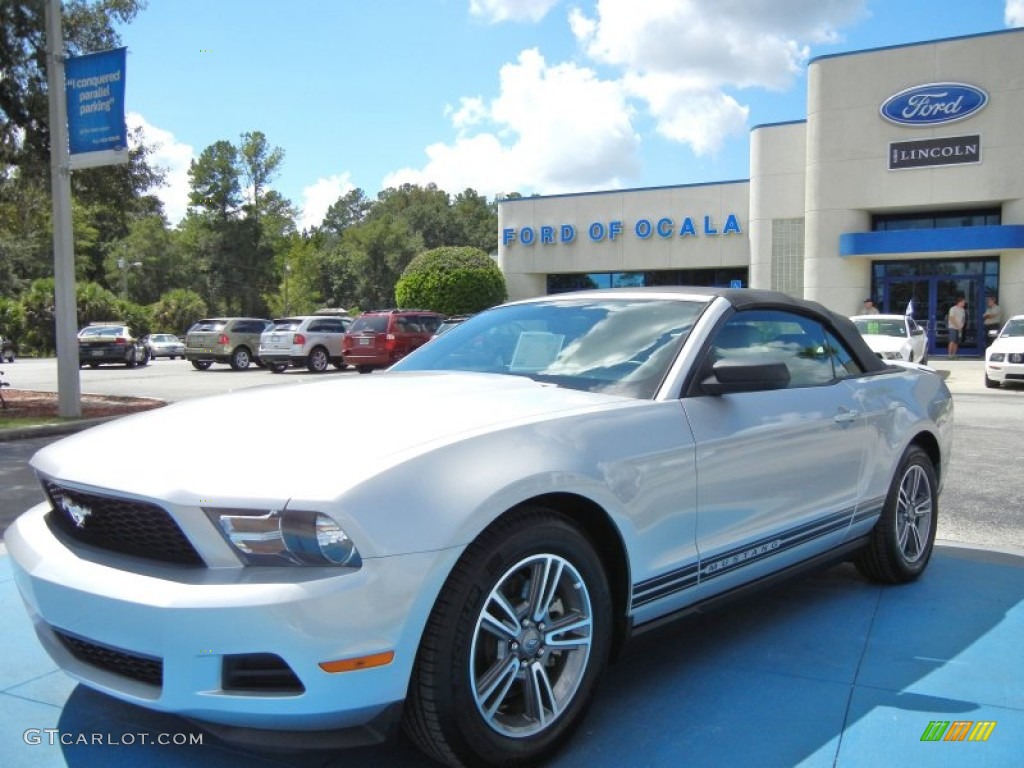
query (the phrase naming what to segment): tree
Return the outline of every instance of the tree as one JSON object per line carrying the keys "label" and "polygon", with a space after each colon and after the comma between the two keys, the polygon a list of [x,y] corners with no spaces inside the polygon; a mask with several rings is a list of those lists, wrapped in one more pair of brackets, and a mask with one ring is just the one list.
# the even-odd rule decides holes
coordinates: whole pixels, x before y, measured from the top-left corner
{"label": "tree", "polygon": [[262,211],[265,190],[269,182],[277,172],[283,160],[284,150],[279,147],[269,148],[265,134],[259,130],[242,134],[238,154],[241,172],[246,184],[246,188],[252,190],[251,208],[253,216],[258,219]]}
{"label": "tree", "polygon": [[380,219],[347,229],[342,236],[338,252],[333,261],[344,269],[351,280],[344,293],[336,292],[330,297],[336,306],[371,308],[392,307],[395,301],[394,288],[399,276],[418,251],[422,250],[422,239],[410,232],[404,221]]}
{"label": "tree", "polygon": [[191,206],[201,209],[222,222],[235,217],[242,203],[242,196],[240,182],[240,171],[238,165],[238,151],[229,141],[220,140],[202,150],[199,159],[191,161],[188,173],[190,184],[189,202]]}
{"label": "tree", "polygon": [[504,278],[496,263],[484,251],[469,247],[442,247],[425,252],[414,258],[406,268],[396,286],[395,292],[399,307],[411,307],[429,309],[448,315],[472,314],[500,303],[506,299],[506,288]]}
{"label": "tree", "polygon": [[183,335],[191,325],[208,314],[207,306],[200,295],[192,291],[178,288],[169,291],[163,295],[152,309],[153,328]]}
{"label": "tree", "polygon": [[363,222],[374,203],[368,199],[362,189],[356,188],[342,196],[330,206],[320,226],[320,230],[335,238],[340,237],[345,229]]}

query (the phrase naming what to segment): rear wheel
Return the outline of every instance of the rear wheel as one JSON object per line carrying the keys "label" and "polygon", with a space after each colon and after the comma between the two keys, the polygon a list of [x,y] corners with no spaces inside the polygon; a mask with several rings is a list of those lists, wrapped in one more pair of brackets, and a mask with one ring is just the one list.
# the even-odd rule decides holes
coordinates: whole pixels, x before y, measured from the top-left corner
{"label": "rear wheel", "polygon": [[403,723],[413,741],[435,758],[453,765],[534,765],[551,755],[581,722],[608,660],[612,623],[611,595],[601,560],[590,541],[567,518],[552,510],[530,506],[499,520],[468,547],[440,593],[424,632],[407,698]]}
{"label": "rear wheel", "polygon": [[938,485],[934,467],[928,455],[915,444],[905,452],[886,498],[881,515],[870,535],[869,545],[857,556],[854,562],[861,574],[874,581],[896,584],[914,580],[925,570],[932,552],[937,525],[938,507]]}
{"label": "rear wheel", "polygon": [[309,354],[306,362],[306,366],[309,371],[319,373],[326,371],[330,363],[327,351],[322,347],[315,347]]}
{"label": "rear wheel", "polygon": [[206,370],[210,368],[212,364],[212,361],[192,360],[191,363],[194,368],[198,370]]}
{"label": "rear wheel", "polygon": [[249,367],[251,359],[249,350],[245,346],[240,346],[233,351],[230,361],[231,367],[235,370],[243,370]]}

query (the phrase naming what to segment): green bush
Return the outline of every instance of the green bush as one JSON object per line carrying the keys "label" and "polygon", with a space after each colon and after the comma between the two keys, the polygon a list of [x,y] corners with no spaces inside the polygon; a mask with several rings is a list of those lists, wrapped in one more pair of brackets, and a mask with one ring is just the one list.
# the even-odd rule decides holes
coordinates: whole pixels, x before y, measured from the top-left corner
{"label": "green bush", "polygon": [[507,296],[504,277],[495,262],[484,251],[470,247],[440,247],[420,254],[411,261],[396,284],[395,295],[399,308],[415,308],[432,310],[445,315],[471,314],[503,302]]}

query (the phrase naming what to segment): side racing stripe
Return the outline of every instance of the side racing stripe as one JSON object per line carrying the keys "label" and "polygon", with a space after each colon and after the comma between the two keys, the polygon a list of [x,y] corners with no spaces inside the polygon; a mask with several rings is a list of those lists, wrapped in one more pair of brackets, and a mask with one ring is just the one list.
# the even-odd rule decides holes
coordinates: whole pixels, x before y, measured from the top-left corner
{"label": "side racing stripe", "polygon": [[661,575],[633,584],[631,608],[635,609],[661,599],[684,591],[714,578],[737,570],[848,527],[852,523],[861,523],[879,515],[884,502],[884,498],[869,501],[856,512],[851,508],[750,543],[739,546],[685,565]]}

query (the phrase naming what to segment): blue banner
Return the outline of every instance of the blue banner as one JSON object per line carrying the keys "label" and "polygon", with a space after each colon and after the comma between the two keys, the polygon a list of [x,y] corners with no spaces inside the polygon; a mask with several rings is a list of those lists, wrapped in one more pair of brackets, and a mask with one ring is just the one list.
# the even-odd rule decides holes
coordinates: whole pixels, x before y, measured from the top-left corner
{"label": "blue banner", "polygon": [[125,121],[125,81],[126,47],[67,59],[65,67],[65,74],[70,154],[75,154],[111,150],[123,150],[127,148],[127,131]]}

